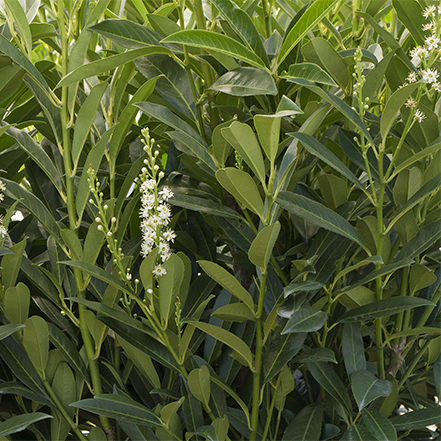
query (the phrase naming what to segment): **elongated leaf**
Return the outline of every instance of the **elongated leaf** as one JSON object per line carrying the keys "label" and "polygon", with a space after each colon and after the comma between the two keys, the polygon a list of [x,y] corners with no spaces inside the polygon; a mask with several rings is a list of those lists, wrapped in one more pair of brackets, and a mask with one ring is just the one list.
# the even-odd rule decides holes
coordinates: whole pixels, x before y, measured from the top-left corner
{"label": "elongated leaf", "polygon": [[364,190],[364,186],[362,184],[358,179],[340,160],[337,156],[336,156],[327,148],[321,143],[311,136],[304,133],[297,132],[295,133],[289,133],[288,135],[299,140],[308,151],[315,156],[326,163],[361,189]]}
{"label": "elongated leaf", "polygon": [[[12,286],[6,289],[4,296],[3,305],[4,312],[9,321],[9,322],[17,324],[24,324],[29,315],[30,299],[30,291],[28,287],[21,282],[19,282],[16,286]],[[5,271],[9,271],[9,262],[2,261],[3,269],[3,282],[7,281]],[[9,286],[6,283],[5,286]]]}
{"label": "elongated leaf", "polygon": [[33,365],[43,373],[47,363],[49,351],[49,332],[47,323],[42,317],[38,316],[29,317],[25,322],[25,328],[23,332],[23,345]]}
{"label": "elongated leaf", "polygon": [[221,130],[222,134],[225,138],[241,156],[259,179],[262,184],[265,185],[265,170],[262,152],[256,137],[251,127],[246,124],[235,121],[227,128]]}
{"label": "elongated leaf", "polygon": [[109,84],[106,82],[102,82],[93,87],[80,109],[76,120],[72,144],[72,159],[73,169],[76,170],[80,155],[93,123],[102,97]]}
{"label": "elongated leaf", "polygon": [[249,347],[246,343],[234,334],[224,329],[217,326],[202,322],[199,322],[188,319],[184,321],[190,326],[193,326],[199,329],[233,349],[235,351],[245,360],[250,368],[253,368],[253,356]]}
{"label": "elongated leaf", "polygon": [[330,362],[338,364],[337,359],[336,361],[334,350],[327,348],[315,348],[306,350],[300,355],[295,358],[295,363],[316,362]]}
{"label": "elongated leaf", "polygon": [[357,230],[342,217],[335,212],[324,206],[304,196],[288,192],[281,192],[275,202],[290,212],[299,216],[314,224],[348,238],[365,248],[365,246],[361,237]]}
{"label": "elongated leaf", "polygon": [[420,45],[424,45],[425,39],[426,36],[422,30],[423,25],[426,24],[424,17],[422,15],[423,10],[420,4],[416,0],[412,0],[407,2],[403,4],[403,2],[398,0],[392,0],[392,4],[397,14],[398,18],[406,27],[409,31],[409,35],[415,40],[416,44]]}
{"label": "elongated leaf", "polygon": [[319,441],[322,428],[322,422],[324,411],[324,404],[319,404],[316,406],[305,406],[294,418],[286,428],[281,441]]}
{"label": "elongated leaf", "polygon": [[374,374],[367,370],[353,372],[351,376],[351,385],[354,396],[360,411],[372,401],[381,396],[388,396],[392,391],[392,385],[388,380],[378,380]]}
{"label": "elongated leaf", "polygon": [[356,371],[366,371],[366,363],[364,345],[360,329],[357,323],[345,323],[343,328],[342,341],[342,349],[344,361],[347,373],[350,377]]}
{"label": "elongated leaf", "polygon": [[5,421],[0,423],[0,436],[5,437],[8,435],[22,431],[30,425],[43,419],[52,418],[51,416],[40,412],[32,413],[14,416],[10,418]]}
{"label": "elongated leaf", "polygon": [[441,222],[434,222],[425,226],[418,231],[417,235],[413,238],[404,246],[396,257],[396,259],[412,259],[417,256],[424,252],[431,246],[439,242],[441,235]]}
{"label": "elongated leaf", "polygon": [[265,345],[263,359],[263,373],[264,377],[263,384],[265,384],[273,379],[288,363],[300,350],[305,340],[307,333],[293,333],[282,336],[276,335],[273,340],[272,340]]}
{"label": "elongated leaf", "polygon": [[197,212],[201,212],[211,214],[217,216],[234,219],[243,220],[243,217],[239,213],[228,207],[217,202],[202,198],[183,194],[177,194],[175,193],[174,197],[169,200],[170,204],[180,207],[192,210]]}
{"label": "elongated leaf", "polygon": [[362,413],[364,422],[370,432],[374,435],[377,440],[382,441],[397,441],[397,434],[395,429],[390,420],[381,413],[373,409],[363,409]]}
{"label": "elongated leaf", "polygon": [[60,174],[49,157],[40,145],[39,145],[24,131],[13,128],[7,129],[7,134],[12,137],[29,156],[35,161],[57,188],[60,193],[62,192],[62,183]]}
{"label": "elongated leaf", "polygon": [[27,18],[25,12],[22,7],[18,0],[9,0],[6,2],[2,2],[8,13],[9,17],[17,28],[20,36],[28,54],[30,54],[32,50],[32,37],[31,32]]}
{"label": "elongated leaf", "polygon": [[4,325],[0,326],[0,340],[2,340],[15,332],[19,329],[20,329],[26,326],[22,324],[6,324],[8,325]]}
{"label": "elongated leaf", "polygon": [[279,52],[277,60],[277,65],[281,64],[293,49],[302,39],[306,34],[310,31],[322,20],[335,4],[337,0],[322,0],[317,2],[313,2],[285,37]]}
{"label": "elongated leaf", "polygon": [[210,89],[225,93],[230,95],[237,96],[273,95],[277,95],[277,87],[270,73],[266,70],[249,67],[245,67],[232,70],[223,75],[214,82],[210,87]]}
{"label": "elongated leaf", "polygon": [[32,391],[22,383],[18,381],[12,381],[8,382],[4,382],[0,383],[0,395],[7,394],[11,394],[20,396],[28,399],[34,402],[38,403],[52,407],[52,403],[48,400],[40,395],[37,394]]}
{"label": "elongated leaf", "polygon": [[57,84],[56,88],[63,87],[103,73],[141,57],[159,53],[166,54],[171,54],[170,50],[164,47],[158,46],[150,47],[139,49],[130,50],[126,52],[97,60],[78,67],[61,79],[61,81]]}
{"label": "elongated leaf", "polygon": [[119,420],[130,422],[135,424],[146,425],[153,427],[162,427],[161,420],[152,412],[148,408],[126,396],[111,394],[99,394],[94,397],[96,398],[82,400],[72,403],[70,406],[78,408],[100,415],[102,415]]}
{"label": "elongated leaf", "polygon": [[332,78],[319,66],[313,63],[308,63],[304,63],[292,64],[289,68],[289,72],[280,76],[283,78],[299,78],[308,80],[317,83],[333,86],[337,85]]}
{"label": "elongated leaf", "polygon": [[316,331],[322,328],[327,321],[328,315],[323,311],[318,310],[307,305],[303,305],[291,316],[282,332],[282,336],[284,334],[296,332],[311,332]]}
{"label": "elongated leaf", "polygon": [[358,425],[351,425],[347,431],[345,433],[341,439],[343,441],[371,441],[373,436],[371,432],[364,426],[360,424],[356,424]]}
{"label": "elongated leaf", "polygon": [[219,265],[213,262],[209,261],[197,261],[205,273],[236,297],[247,305],[253,315],[255,315],[254,308],[254,302],[252,297],[249,292],[245,289],[237,279],[225,269]]}
{"label": "elongated leaf", "polygon": [[323,285],[322,283],[313,281],[310,281],[306,280],[308,281],[298,282],[292,282],[284,288],[284,296],[285,298],[292,294],[303,291],[313,291],[321,289]]}
{"label": "elongated leaf", "polygon": [[223,19],[228,23],[231,28],[239,37],[244,45],[252,51],[263,60],[266,65],[269,66],[269,60],[260,35],[252,19],[249,14],[230,0],[211,0],[211,3],[215,5]]}
{"label": "elongated leaf", "polygon": [[351,404],[349,396],[344,385],[339,377],[332,368],[326,363],[321,362],[317,363],[311,362],[307,363],[308,368],[315,379],[345,410],[350,412],[351,408]]}
{"label": "elongated leaf", "polygon": [[57,327],[50,323],[48,323],[49,335],[51,343],[55,346],[72,368],[81,375],[86,382],[90,381],[87,369],[84,362],[82,358],[69,337]]}
{"label": "elongated leaf", "polygon": [[261,230],[253,241],[248,252],[248,256],[251,262],[255,265],[265,270],[271,257],[274,246],[279,234],[281,226],[277,220],[276,223],[269,225]]}
{"label": "elongated leaf", "polygon": [[203,30],[183,30],[169,36],[162,40],[161,43],[173,43],[202,48],[200,49],[211,50],[236,58],[245,62],[254,67],[261,68],[265,68],[265,63],[261,60],[259,56],[243,45],[232,38],[225,35]]}
{"label": "elongated leaf", "polygon": [[250,175],[244,171],[231,167],[221,169],[216,172],[216,177],[220,184],[230,193],[234,196],[237,201],[256,214],[262,217],[264,209],[263,202],[256,184]]}
{"label": "elongated leaf", "polygon": [[243,303],[232,303],[218,308],[210,315],[218,320],[225,321],[229,321],[242,322],[246,320],[256,321],[256,317],[252,313],[247,305]]}
{"label": "elongated leaf", "polygon": [[393,315],[404,310],[416,308],[422,306],[434,306],[434,304],[428,300],[420,298],[398,296],[380,300],[370,304],[358,307],[347,312],[340,317],[339,322],[347,323],[364,320],[368,320]]}
{"label": "elongated leaf", "polygon": [[405,431],[409,430],[422,428],[434,424],[439,424],[441,416],[441,406],[434,406],[405,413],[401,415],[390,418],[390,421],[393,425],[397,431]]}

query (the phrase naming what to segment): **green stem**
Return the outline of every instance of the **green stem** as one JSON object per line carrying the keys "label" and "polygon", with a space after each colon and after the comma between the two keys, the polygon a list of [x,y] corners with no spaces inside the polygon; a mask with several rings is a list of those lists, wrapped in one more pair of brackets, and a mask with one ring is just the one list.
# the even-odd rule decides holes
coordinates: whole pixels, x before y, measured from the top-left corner
{"label": "green stem", "polygon": [[252,407],[251,426],[250,441],[256,441],[257,437],[257,429],[259,416],[260,398],[261,389],[260,384],[263,342],[263,331],[262,327],[263,323],[262,317],[263,315],[264,301],[266,289],[267,272],[265,267],[262,272],[257,314],[256,329],[256,341],[255,364],[253,383],[253,392]]}
{"label": "green stem", "polygon": [[43,384],[52,400],[55,404],[62,415],[66,420],[69,424],[75,433],[81,441],[87,441],[87,439],[82,433],[77,426],[77,425],[70,417],[67,413],[63,405],[60,401],[47,380],[46,379],[42,379]]}
{"label": "green stem", "polygon": [[402,377],[398,385],[398,390],[400,390],[403,385],[411,374],[414,369],[424,353],[431,341],[430,339],[427,339],[423,345],[417,353],[413,358]]}
{"label": "green stem", "polygon": [[276,385],[274,390],[267,417],[267,419],[261,441],[265,441],[270,427],[271,419],[274,408],[277,395],[277,392],[281,378],[281,373],[279,373]]}
{"label": "green stem", "polygon": [[[400,296],[406,296],[407,292],[408,285],[409,267],[405,267],[403,271],[403,273],[400,290]],[[398,313],[395,322],[395,327],[398,333],[404,329],[403,326],[404,311]],[[395,339],[393,343],[395,344],[399,344],[400,339]]]}

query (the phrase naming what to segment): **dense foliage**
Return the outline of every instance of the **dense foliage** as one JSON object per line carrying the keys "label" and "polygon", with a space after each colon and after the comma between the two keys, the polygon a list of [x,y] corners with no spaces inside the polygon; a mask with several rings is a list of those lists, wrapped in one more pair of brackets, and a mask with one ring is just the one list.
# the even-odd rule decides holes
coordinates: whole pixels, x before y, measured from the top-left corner
{"label": "dense foliage", "polygon": [[0,2],[0,257],[0,440],[192,440],[435,440],[440,430],[441,360],[440,300],[441,178],[440,106],[441,102],[441,4],[433,0],[209,0],[161,0],[8,0]]}

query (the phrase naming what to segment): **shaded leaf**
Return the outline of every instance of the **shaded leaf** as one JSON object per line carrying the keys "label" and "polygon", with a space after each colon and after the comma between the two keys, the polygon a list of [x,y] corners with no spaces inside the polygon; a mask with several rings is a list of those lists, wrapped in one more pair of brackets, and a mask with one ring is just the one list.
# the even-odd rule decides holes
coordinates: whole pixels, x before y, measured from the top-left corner
{"label": "shaded leaf", "polygon": [[372,401],[381,396],[389,396],[392,391],[392,384],[386,380],[380,380],[371,372],[367,370],[359,371],[354,372],[351,376],[351,385],[354,396],[360,411]]}
{"label": "shaded leaf", "polygon": [[284,334],[296,332],[311,332],[316,331],[322,328],[327,321],[328,316],[325,312],[311,307],[307,305],[303,305],[291,316],[282,332],[282,336]]}
{"label": "shaded leaf", "polygon": [[316,64],[312,63],[303,63],[294,64],[290,65],[288,73],[281,75],[282,78],[299,78],[308,80],[313,82],[318,83],[334,86],[336,85],[334,81],[321,67]]}
{"label": "shaded leaf", "polygon": [[381,413],[373,409],[363,409],[362,413],[364,422],[370,432],[374,435],[377,440],[382,441],[397,441],[397,436],[396,431],[390,420]]}
{"label": "shaded leaf", "polygon": [[22,431],[32,424],[41,420],[48,418],[52,418],[51,416],[43,413],[37,412],[32,413],[14,416],[10,418],[5,421],[0,423],[0,436],[5,436]]}
{"label": "shaded leaf", "polygon": [[324,411],[324,404],[319,404],[316,406],[305,406],[294,418],[286,428],[281,441],[319,441],[322,428],[322,422]]}

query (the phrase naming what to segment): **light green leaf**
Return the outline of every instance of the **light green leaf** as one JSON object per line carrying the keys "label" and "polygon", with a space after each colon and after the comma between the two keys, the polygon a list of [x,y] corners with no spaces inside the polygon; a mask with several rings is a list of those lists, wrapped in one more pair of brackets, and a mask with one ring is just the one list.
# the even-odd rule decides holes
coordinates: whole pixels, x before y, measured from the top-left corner
{"label": "light green leaf", "polygon": [[426,21],[422,15],[423,10],[421,6],[417,0],[409,1],[404,3],[399,0],[392,0],[392,4],[394,8],[401,23],[405,25],[409,32],[409,34],[415,41],[417,45],[424,45],[427,34],[425,35],[422,29],[423,25],[425,25]]}
{"label": "light green leaf", "polygon": [[32,50],[32,37],[28,21],[25,12],[22,7],[18,0],[8,0],[3,2],[2,2],[7,11],[7,14],[16,27],[28,54],[30,54]]}
{"label": "light green leaf", "polygon": [[201,48],[207,50],[212,50],[238,59],[254,67],[261,68],[265,68],[265,64],[256,54],[246,47],[232,38],[225,35],[203,30],[183,30],[169,36],[162,40],[161,43],[174,43]]}
{"label": "light green leaf", "polygon": [[256,321],[256,316],[252,313],[247,305],[243,303],[233,303],[221,307],[215,310],[211,315],[213,317],[223,321],[227,321],[242,322],[246,320]]}
{"label": "light green leaf", "polygon": [[254,115],[254,123],[256,130],[258,134],[259,140],[266,155],[272,164],[274,162],[276,157],[277,157],[279,142],[280,133],[281,117],[277,115]]}
{"label": "light green leaf", "polygon": [[303,63],[294,64],[290,65],[288,73],[280,75],[281,78],[299,78],[308,80],[317,83],[335,86],[336,84],[332,78],[319,66],[313,63]]}
{"label": "light green leaf", "polygon": [[53,390],[71,418],[73,417],[75,411],[73,408],[67,407],[76,400],[77,395],[75,378],[71,369],[67,363],[62,362],[58,366],[56,371],[51,385]]}
{"label": "light green leaf", "polygon": [[128,397],[111,394],[97,394],[94,399],[86,399],[70,404],[70,406],[78,408],[100,415],[106,416],[112,418],[137,424],[159,427],[163,426],[160,419],[146,407]]}
{"label": "light green leaf", "polygon": [[254,315],[255,315],[253,298],[250,294],[233,275],[219,265],[213,262],[209,261],[197,261],[205,273],[208,275],[233,295],[246,304],[252,313]]}
{"label": "light green leaf", "polygon": [[433,271],[423,265],[419,264],[414,264],[411,268],[409,280],[410,291],[410,295],[413,295],[420,290],[429,286],[436,282],[437,278]]}
{"label": "light green leaf", "polygon": [[25,322],[25,328],[23,331],[23,345],[30,360],[37,370],[43,373],[48,360],[49,348],[49,332],[47,323],[42,317],[38,316],[29,317]]}
{"label": "light green leaf", "polygon": [[216,172],[216,177],[219,183],[230,193],[235,197],[235,199],[245,207],[253,212],[262,218],[263,217],[264,207],[262,199],[256,184],[251,176],[244,171],[231,167],[221,169]]}
{"label": "light green leaf", "polygon": [[265,188],[265,168],[262,154],[260,146],[257,140],[256,136],[251,127],[246,124],[235,121],[227,128],[221,130],[224,137],[240,155],[258,178]]}
{"label": "light green leaf", "polygon": [[276,223],[269,225],[261,230],[253,241],[248,252],[248,256],[251,262],[255,265],[265,270],[271,257],[274,246],[279,234],[281,226],[277,220]]}
{"label": "light green leaf", "polygon": [[60,232],[64,242],[68,248],[71,252],[75,260],[82,260],[83,253],[83,249],[80,241],[78,237],[72,230],[68,229],[61,229]]}
{"label": "light green leaf", "polygon": [[8,325],[4,325],[0,326],[0,340],[2,340],[15,332],[19,329],[23,328],[26,325],[18,324],[6,324]]}
{"label": "light green leaf", "polygon": [[351,385],[354,396],[360,411],[372,401],[381,396],[388,396],[392,391],[392,385],[388,380],[378,380],[374,374],[367,370],[362,371],[358,370],[351,375]]}
{"label": "light green leaf", "polygon": [[347,181],[333,174],[325,174],[319,176],[318,183],[322,196],[325,201],[327,206],[333,210],[334,210],[343,203],[347,202],[348,194]]}
{"label": "light green leaf", "polygon": [[307,305],[303,305],[291,316],[281,334],[284,334],[296,332],[311,332],[316,331],[322,328],[327,321],[328,315],[323,311],[318,310]]}
{"label": "light green leaf", "polygon": [[310,31],[324,18],[338,0],[322,0],[311,3],[309,7],[296,23],[290,31],[285,37],[279,52],[277,60],[277,65],[281,66],[281,64],[293,49],[302,39]]}
{"label": "light green leaf", "polygon": [[244,359],[250,368],[253,369],[253,356],[251,351],[248,345],[241,339],[231,332],[217,326],[212,325],[207,323],[190,320],[186,319],[185,322],[189,326],[193,326],[199,329],[221,342],[228,346],[238,353],[240,357]]}
{"label": "light green leaf", "polygon": [[333,211],[319,203],[301,195],[288,192],[281,192],[275,202],[283,208],[312,223],[327,230],[331,231],[348,238],[365,248],[362,238],[356,229],[345,219]]}
{"label": "light green leaf", "polygon": [[292,282],[284,288],[284,296],[285,298],[292,294],[294,294],[301,291],[312,291],[321,289],[323,285],[322,283],[314,281],[303,281],[301,282]]}
{"label": "light green leaf", "polygon": [[420,298],[399,296],[380,300],[370,304],[361,306],[347,312],[340,317],[339,322],[347,323],[364,320],[363,321],[374,319],[381,317],[386,317],[408,309],[411,309],[423,306],[433,306],[433,303],[428,300]]}
{"label": "light green leaf", "polygon": [[370,432],[374,435],[377,440],[382,441],[397,441],[397,434],[395,429],[390,420],[381,413],[373,409],[363,409],[362,413],[364,422]]}
{"label": "light green leaf", "polygon": [[189,373],[187,381],[191,392],[196,399],[203,403],[206,408],[209,403],[211,392],[210,373],[208,368],[205,364],[200,367],[202,368],[194,369]]}
{"label": "light green leaf", "polygon": [[0,436],[5,436],[22,431],[32,424],[41,420],[48,418],[53,418],[49,415],[38,412],[34,412],[36,413],[32,413],[14,416],[10,418],[5,421],[0,423]]}
{"label": "light green leaf", "polygon": [[27,319],[29,314],[30,300],[30,292],[28,287],[21,282],[20,282],[15,286],[9,287],[6,291],[4,297],[4,301],[3,305],[6,316],[10,323],[17,324],[24,324]]}
{"label": "light green leaf", "polygon": [[277,87],[270,73],[266,70],[249,67],[242,67],[230,71],[218,78],[209,88],[210,89],[225,93],[230,95],[237,96],[275,95],[277,94]]}

